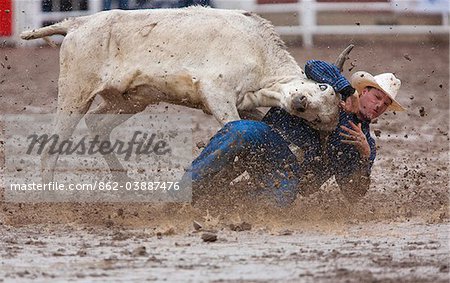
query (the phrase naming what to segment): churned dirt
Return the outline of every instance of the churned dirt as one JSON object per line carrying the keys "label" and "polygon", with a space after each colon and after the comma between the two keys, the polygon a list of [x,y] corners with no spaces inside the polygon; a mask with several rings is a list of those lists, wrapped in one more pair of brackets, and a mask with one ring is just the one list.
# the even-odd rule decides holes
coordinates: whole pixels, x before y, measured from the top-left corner
{"label": "churned dirt", "polygon": [[[335,182],[331,180],[317,193],[307,198],[299,198],[291,209],[278,209],[246,203],[217,207],[194,207],[183,205],[53,203],[0,203],[0,281],[56,280],[111,281],[251,281],[307,281],[340,282],[393,281],[449,282],[448,158],[449,148],[449,56],[448,41],[419,42],[412,44],[399,43],[394,39],[381,43],[367,42],[357,43],[345,68],[346,77],[359,69],[374,73],[393,72],[403,81],[399,101],[409,109],[406,113],[387,113],[371,127],[379,149],[374,166],[370,191],[358,204],[350,205],[341,195]],[[54,113],[56,108],[58,68],[58,48],[0,48],[0,114]],[[206,142],[219,127],[213,118],[199,111],[180,107],[161,105],[145,110],[192,113],[196,122],[195,142]],[[346,44],[320,45],[313,49],[291,47],[290,51],[301,65],[311,58],[333,61]],[[235,187],[246,186],[244,181]]]}

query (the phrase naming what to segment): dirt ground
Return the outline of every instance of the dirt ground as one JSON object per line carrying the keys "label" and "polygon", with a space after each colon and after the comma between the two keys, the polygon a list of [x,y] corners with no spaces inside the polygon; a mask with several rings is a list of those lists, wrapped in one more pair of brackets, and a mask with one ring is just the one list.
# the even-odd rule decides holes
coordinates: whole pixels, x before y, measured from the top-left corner
{"label": "dirt ground", "polygon": [[[127,204],[39,203],[0,203],[0,281],[144,281],[240,281],[403,282],[449,282],[449,197],[448,193],[449,115],[449,56],[448,41],[419,41],[414,44],[402,44],[394,39],[382,42],[357,42],[346,65],[346,76],[358,70],[380,73],[389,70],[401,79],[403,84],[399,97],[408,112],[384,114],[371,128],[377,133],[378,156],[373,168],[371,189],[359,203],[351,205],[343,199],[335,182],[331,180],[312,196],[298,199],[292,208],[281,210],[242,203],[227,207],[197,207],[174,205]],[[56,109],[58,66],[58,49],[39,47],[22,49],[0,48],[0,114],[51,113]],[[179,107],[160,105],[145,111],[166,111],[191,113],[198,124],[196,141],[206,141],[219,128],[213,118],[199,111]],[[315,49],[305,49],[293,46],[289,49],[301,66],[310,58],[332,61],[347,43],[328,45],[321,43]],[[219,238],[214,242],[204,242],[201,237],[205,232],[214,233]],[[192,224],[195,219],[204,227],[196,232]]]}

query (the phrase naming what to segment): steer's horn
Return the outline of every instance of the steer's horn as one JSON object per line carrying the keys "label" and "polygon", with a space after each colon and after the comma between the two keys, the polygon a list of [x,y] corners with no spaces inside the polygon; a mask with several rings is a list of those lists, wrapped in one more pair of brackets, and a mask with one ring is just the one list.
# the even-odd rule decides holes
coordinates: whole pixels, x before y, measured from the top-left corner
{"label": "steer's horn", "polygon": [[354,46],[353,44],[350,44],[347,48],[342,51],[335,62],[335,66],[337,66],[341,72],[343,71],[343,67],[345,62],[348,57],[349,53],[350,53]]}

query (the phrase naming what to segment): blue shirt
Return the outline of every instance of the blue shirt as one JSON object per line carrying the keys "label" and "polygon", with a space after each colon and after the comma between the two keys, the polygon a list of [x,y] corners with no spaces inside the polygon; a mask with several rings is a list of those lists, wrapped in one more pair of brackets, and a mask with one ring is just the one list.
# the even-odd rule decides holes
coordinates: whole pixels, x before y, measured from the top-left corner
{"label": "blue shirt", "polygon": [[[328,135],[312,128],[302,118],[291,115],[283,109],[272,107],[262,121],[270,125],[290,143],[294,144],[303,150],[304,156],[302,163],[300,165],[300,178],[309,185],[314,187],[313,190],[317,190],[324,182],[334,175],[341,188],[353,183],[353,185],[361,185],[361,178],[369,179],[371,168],[376,156],[376,151],[375,142],[370,133],[369,121],[361,121],[355,114],[346,112],[341,110],[339,114],[339,122],[335,130]],[[343,125],[351,129],[350,121],[356,124],[361,123],[362,129],[366,137],[370,147],[371,152],[368,161],[362,158],[354,145],[346,144],[340,141],[344,138],[339,133],[347,133],[339,127]],[[365,190],[367,190],[369,183],[364,181]]]}

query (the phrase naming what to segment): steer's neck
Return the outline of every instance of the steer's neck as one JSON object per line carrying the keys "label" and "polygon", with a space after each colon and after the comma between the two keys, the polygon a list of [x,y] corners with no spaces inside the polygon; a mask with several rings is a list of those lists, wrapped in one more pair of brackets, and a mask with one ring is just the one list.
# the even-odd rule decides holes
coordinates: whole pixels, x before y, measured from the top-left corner
{"label": "steer's neck", "polygon": [[293,57],[289,53],[287,50],[281,48],[277,48],[274,50],[270,50],[271,56],[268,56],[266,61],[265,74],[266,77],[279,77],[294,76],[298,78],[306,78],[306,76]]}
{"label": "steer's neck", "polygon": [[282,89],[284,85],[292,82],[300,78],[297,76],[272,76],[261,82],[260,89],[251,91],[244,94],[238,97],[237,104],[238,109],[246,110],[250,109],[254,109],[256,107],[281,107],[287,109],[288,107],[287,102],[287,98]]}
{"label": "steer's neck", "polygon": [[297,77],[284,77],[282,78],[271,78],[274,80],[267,81],[263,88],[250,94],[247,94],[247,101],[251,101],[254,107],[278,107],[287,108],[287,103],[285,95],[282,92],[282,86],[283,84],[291,81]]}
{"label": "steer's neck", "polygon": [[259,107],[278,107],[287,108],[286,100],[282,94],[278,89],[280,84],[277,84],[271,87],[260,89],[260,90],[248,92],[238,97],[237,104],[237,108],[241,110],[250,110]]}

